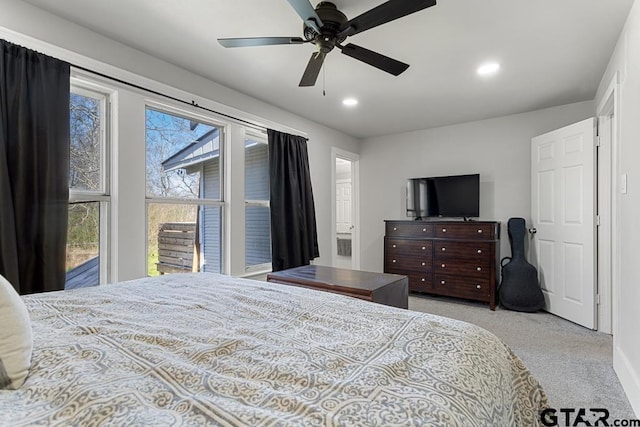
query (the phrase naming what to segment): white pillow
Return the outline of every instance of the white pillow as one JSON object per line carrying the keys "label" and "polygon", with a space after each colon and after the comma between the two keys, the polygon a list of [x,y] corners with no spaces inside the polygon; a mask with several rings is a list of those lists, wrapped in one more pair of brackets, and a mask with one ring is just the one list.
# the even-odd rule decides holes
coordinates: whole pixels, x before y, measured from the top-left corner
{"label": "white pillow", "polygon": [[33,343],[31,325],[28,311],[22,299],[8,281],[0,274],[0,389],[17,389],[25,382],[30,366]]}

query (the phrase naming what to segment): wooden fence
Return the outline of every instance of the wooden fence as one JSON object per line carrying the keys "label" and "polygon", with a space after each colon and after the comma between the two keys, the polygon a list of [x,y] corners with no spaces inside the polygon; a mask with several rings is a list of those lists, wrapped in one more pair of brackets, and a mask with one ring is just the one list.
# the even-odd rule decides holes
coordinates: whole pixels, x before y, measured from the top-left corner
{"label": "wooden fence", "polygon": [[177,222],[173,223],[165,223],[161,224],[158,235],[158,258],[157,269],[160,274],[198,271],[199,267],[198,257],[196,247],[196,223]]}

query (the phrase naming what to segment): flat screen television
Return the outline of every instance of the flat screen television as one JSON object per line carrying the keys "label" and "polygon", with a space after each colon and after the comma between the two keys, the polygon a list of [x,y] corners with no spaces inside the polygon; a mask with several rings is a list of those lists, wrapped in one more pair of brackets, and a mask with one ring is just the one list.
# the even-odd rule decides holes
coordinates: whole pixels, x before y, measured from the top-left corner
{"label": "flat screen television", "polygon": [[417,178],[408,179],[407,184],[406,210],[407,216],[421,219],[437,217],[454,218],[467,218],[479,217],[479,174]]}

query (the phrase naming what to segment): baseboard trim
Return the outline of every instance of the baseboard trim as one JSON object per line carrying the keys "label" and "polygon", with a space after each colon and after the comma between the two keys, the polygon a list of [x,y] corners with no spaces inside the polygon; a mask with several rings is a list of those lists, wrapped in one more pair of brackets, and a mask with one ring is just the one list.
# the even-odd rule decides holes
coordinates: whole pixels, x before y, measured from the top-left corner
{"label": "baseboard trim", "polygon": [[640,418],[640,377],[622,350],[618,347],[614,345],[613,358],[613,366],[622,386],[635,413],[636,418]]}

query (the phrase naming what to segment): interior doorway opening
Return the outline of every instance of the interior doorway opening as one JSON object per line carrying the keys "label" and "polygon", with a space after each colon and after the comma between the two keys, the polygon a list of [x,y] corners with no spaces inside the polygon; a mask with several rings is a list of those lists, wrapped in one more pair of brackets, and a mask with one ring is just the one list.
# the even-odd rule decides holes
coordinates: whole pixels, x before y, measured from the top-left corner
{"label": "interior doorway opening", "polygon": [[332,263],[335,268],[358,269],[359,265],[358,252],[358,201],[357,197],[358,155],[334,148],[332,152],[333,205],[333,228]]}

